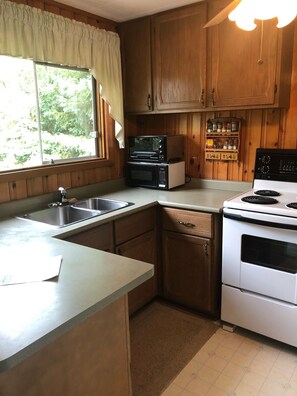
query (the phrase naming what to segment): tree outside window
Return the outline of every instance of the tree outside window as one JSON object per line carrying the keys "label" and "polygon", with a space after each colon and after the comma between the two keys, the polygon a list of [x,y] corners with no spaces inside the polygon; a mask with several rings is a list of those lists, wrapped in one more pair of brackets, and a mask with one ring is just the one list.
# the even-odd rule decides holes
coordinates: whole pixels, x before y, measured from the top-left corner
{"label": "tree outside window", "polygon": [[31,60],[0,56],[0,171],[21,169],[53,163],[74,161],[83,159],[98,158],[98,141],[97,124],[95,83],[89,71],[85,70],[38,63]]}

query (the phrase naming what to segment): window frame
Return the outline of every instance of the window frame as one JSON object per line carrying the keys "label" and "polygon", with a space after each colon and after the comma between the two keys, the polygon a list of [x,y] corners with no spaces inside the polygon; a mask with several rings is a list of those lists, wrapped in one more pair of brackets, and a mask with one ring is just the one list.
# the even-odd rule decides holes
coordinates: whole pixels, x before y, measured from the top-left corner
{"label": "window frame", "polygon": [[[114,120],[109,115],[108,104],[103,99],[100,94],[100,91],[96,79],[92,75],[92,82],[95,93],[96,100],[94,104],[97,108],[94,112],[94,123],[98,132],[96,139],[97,143],[96,151],[101,157],[65,160],[65,162],[58,161],[53,163],[39,164],[41,165],[28,168],[0,171],[0,183],[5,182],[9,182],[43,176],[47,176],[62,173],[79,171],[101,167],[108,167],[112,166],[114,162],[110,157],[110,152],[109,148],[111,144],[110,139],[114,136],[115,124]],[[45,62],[36,62],[36,64],[48,64]],[[65,66],[56,65],[54,66],[63,68]]]}

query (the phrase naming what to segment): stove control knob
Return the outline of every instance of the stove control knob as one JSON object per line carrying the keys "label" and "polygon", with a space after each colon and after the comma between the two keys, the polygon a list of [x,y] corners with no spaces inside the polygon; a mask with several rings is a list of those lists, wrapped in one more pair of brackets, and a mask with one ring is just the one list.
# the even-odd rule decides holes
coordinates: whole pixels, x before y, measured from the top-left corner
{"label": "stove control knob", "polygon": [[267,164],[270,162],[271,158],[269,155],[263,155],[262,159],[262,163]]}
{"label": "stove control knob", "polygon": [[270,169],[269,166],[265,165],[261,167],[261,173],[264,174],[268,174]]}

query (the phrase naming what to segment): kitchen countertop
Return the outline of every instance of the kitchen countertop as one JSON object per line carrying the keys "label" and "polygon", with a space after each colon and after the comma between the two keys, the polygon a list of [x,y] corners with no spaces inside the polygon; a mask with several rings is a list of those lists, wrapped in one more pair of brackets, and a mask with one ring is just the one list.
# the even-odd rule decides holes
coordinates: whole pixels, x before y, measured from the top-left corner
{"label": "kitchen countertop", "polygon": [[121,180],[69,191],[68,198],[75,197],[79,198],[97,196],[133,202],[134,205],[88,220],[58,229],[45,225],[15,218],[10,216],[39,209],[38,205],[46,207],[45,202],[50,202],[48,197],[44,197],[0,205],[0,245],[1,261],[22,262],[23,256],[38,259],[59,255],[63,256],[59,277],[49,281],[0,286],[0,311],[1,315],[0,334],[0,372],[9,369],[61,335],[81,321],[92,315],[148,279],[153,275],[153,265],[110,253],[73,244],[63,240],[68,236],[158,204],[191,210],[221,213],[224,200],[250,188],[250,183],[207,181],[196,179],[185,185],[170,191],[153,190],[141,188],[127,188]]}

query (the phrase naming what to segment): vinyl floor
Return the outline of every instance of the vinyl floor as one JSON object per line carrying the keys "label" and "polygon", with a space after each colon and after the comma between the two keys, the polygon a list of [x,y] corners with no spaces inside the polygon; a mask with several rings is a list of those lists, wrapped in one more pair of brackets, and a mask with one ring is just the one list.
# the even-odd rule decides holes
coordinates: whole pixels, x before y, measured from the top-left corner
{"label": "vinyl floor", "polygon": [[181,371],[162,394],[162,396],[297,396],[297,348],[292,347],[267,338],[238,328],[232,333],[219,328],[216,332]]}

